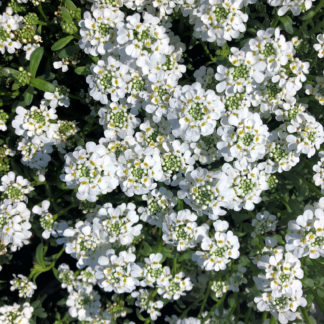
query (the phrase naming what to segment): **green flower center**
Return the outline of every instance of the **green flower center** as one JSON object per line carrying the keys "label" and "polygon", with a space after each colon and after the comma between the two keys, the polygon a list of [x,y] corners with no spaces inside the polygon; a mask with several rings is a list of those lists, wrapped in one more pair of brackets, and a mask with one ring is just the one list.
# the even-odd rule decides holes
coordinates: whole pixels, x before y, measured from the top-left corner
{"label": "green flower center", "polygon": [[151,214],[156,214],[160,212],[163,208],[159,205],[157,201],[154,200],[148,204],[148,208]]}
{"label": "green flower center", "polygon": [[205,111],[208,109],[204,105],[200,103],[195,103],[197,104],[192,105],[188,112],[189,114],[194,120],[199,121],[203,120],[205,113]]}
{"label": "green flower center", "polygon": [[37,124],[41,124],[44,125],[45,123],[45,116],[40,112],[36,111],[32,111],[30,115],[30,116]]}
{"label": "green flower center", "polygon": [[286,158],[287,158],[288,154],[282,147],[281,145],[277,144],[274,149],[270,152],[270,156],[273,161],[278,162],[283,159]]}
{"label": "green flower center", "polygon": [[215,256],[221,258],[225,255],[225,252],[229,249],[225,246],[221,247],[216,247],[216,249],[211,253]]}
{"label": "green flower center", "polygon": [[105,37],[109,35],[111,30],[113,29],[108,25],[110,24],[100,23],[98,25],[98,31],[101,36]]}
{"label": "green flower center", "polygon": [[252,144],[254,137],[254,135],[250,133],[245,134],[242,138],[241,136],[241,139],[242,143],[246,146],[250,146]]}
{"label": "green flower center", "polygon": [[44,230],[51,230],[53,228],[54,220],[53,215],[49,214],[48,214],[46,215],[45,215],[40,218],[40,222],[41,226]]}
{"label": "green flower center", "polygon": [[249,69],[246,65],[242,64],[238,66],[234,66],[234,69],[232,73],[233,80],[237,80],[241,78],[246,79],[249,75]]}
{"label": "green flower center", "polygon": [[84,165],[79,168],[80,172],[80,176],[83,177],[90,178],[90,169],[86,166]]}
{"label": "green flower center", "polygon": [[137,91],[138,92],[143,90],[145,86],[145,81],[141,79],[138,79],[132,82],[132,89],[133,91]]}
{"label": "green flower center", "polygon": [[204,186],[197,188],[196,194],[195,192],[194,194],[194,200],[199,204],[204,206],[209,205],[209,204],[214,198],[214,196],[211,190],[205,186]]}
{"label": "green flower center", "polygon": [[223,7],[217,7],[214,11],[215,16],[217,21],[219,22],[227,18],[230,12],[230,11],[226,9]]}
{"label": "green flower center", "polygon": [[280,93],[281,91],[281,89],[276,85],[278,84],[276,84],[271,81],[267,84],[267,92],[269,99],[272,99],[276,97],[276,95]]}
{"label": "green flower center", "polygon": [[110,122],[112,122],[113,123],[115,127],[122,128],[127,121],[127,117],[128,117],[127,113],[123,111],[119,111],[115,113],[112,113],[110,117]]}
{"label": "green flower center", "polygon": [[14,186],[11,186],[7,189],[6,194],[6,195],[9,199],[14,200],[20,200],[24,198],[24,194],[22,192],[19,188]]}
{"label": "green flower center", "polygon": [[226,100],[225,105],[226,109],[230,111],[239,109],[242,103],[243,98],[243,94],[236,94],[230,97],[227,97]]}
{"label": "green flower center", "polygon": [[146,29],[141,32],[134,30],[134,37],[137,41],[142,42],[149,40],[152,43],[156,42],[157,40],[158,39],[152,36],[151,35],[149,29]]}
{"label": "green flower center", "polygon": [[163,159],[162,164],[162,168],[164,172],[169,171],[174,172],[178,172],[181,168],[181,158],[175,155],[170,155]]}
{"label": "green flower center", "polygon": [[180,291],[181,290],[180,287],[180,283],[178,282],[172,281],[169,286],[169,291],[173,293],[174,292]]}
{"label": "green flower center", "polygon": [[101,85],[103,88],[104,89],[108,89],[112,87],[112,82],[113,76],[111,72],[110,71],[106,71],[99,79],[99,81]]}
{"label": "green flower center", "polygon": [[176,227],[175,231],[176,235],[176,239],[179,241],[181,240],[188,241],[194,238],[184,229],[186,229],[186,225],[180,225]]}
{"label": "green flower center", "polygon": [[135,179],[135,181],[140,182],[140,180],[148,174],[147,171],[139,167],[132,167],[131,172],[132,175]]}
{"label": "green flower center", "polygon": [[262,54],[266,56],[267,57],[274,55],[276,55],[276,51],[272,43],[266,43],[266,44],[263,51],[262,50]]}
{"label": "green flower center", "polygon": [[244,196],[253,191],[253,189],[255,185],[252,180],[252,179],[245,178],[240,181],[239,187],[242,191],[244,195]]}

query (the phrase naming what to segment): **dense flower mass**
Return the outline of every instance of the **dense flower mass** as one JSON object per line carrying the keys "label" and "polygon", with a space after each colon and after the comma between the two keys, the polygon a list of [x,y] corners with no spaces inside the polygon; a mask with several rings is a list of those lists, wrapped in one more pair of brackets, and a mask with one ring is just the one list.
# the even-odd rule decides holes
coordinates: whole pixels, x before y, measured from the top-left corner
{"label": "dense flower mass", "polygon": [[323,143],[324,67],[323,0],[12,0],[0,2],[0,270],[1,279],[0,319],[4,324],[51,323],[132,324],[136,323],[209,324],[218,323],[305,324],[321,322],[323,309],[324,205],[324,166]]}

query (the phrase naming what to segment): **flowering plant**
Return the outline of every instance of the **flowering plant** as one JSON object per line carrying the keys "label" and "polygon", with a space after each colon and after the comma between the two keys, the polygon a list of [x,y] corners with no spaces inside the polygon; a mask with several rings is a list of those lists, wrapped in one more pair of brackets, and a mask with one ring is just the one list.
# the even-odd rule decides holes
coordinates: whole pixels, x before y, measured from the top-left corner
{"label": "flowering plant", "polygon": [[210,323],[314,324],[323,321],[324,311],[324,128],[324,75],[323,0],[0,0],[0,287],[0,321],[5,324],[32,323],[90,323],[94,324],[141,323],[201,324]]}

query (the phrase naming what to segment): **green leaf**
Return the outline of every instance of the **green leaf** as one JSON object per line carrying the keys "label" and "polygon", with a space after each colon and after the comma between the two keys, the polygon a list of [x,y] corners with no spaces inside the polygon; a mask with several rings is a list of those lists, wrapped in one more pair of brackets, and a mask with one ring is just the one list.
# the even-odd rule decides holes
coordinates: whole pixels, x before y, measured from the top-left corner
{"label": "green leaf", "polygon": [[3,76],[8,76],[12,75],[15,78],[17,78],[19,74],[19,71],[11,68],[10,67],[6,67],[1,70],[1,74],[5,75]]}
{"label": "green leaf", "polygon": [[36,251],[36,256],[35,256],[37,263],[43,267],[44,268],[45,268],[44,251],[44,245],[41,243],[37,246]]}
{"label": "green leaf", "polygon": [[79,52],[79,46],[71,45],[70,45],[61,50],[58,55],[60,59],[67,58],[68,58],[75,55]]}
{"label": "green leaf", "polygon": [[54,43],[51,48],[53,51],[57,51],[65,47],[74,37],[74,36],[69,35],[71,36],[67,36],[63,38],[62,38]]}
{"label": "green leaf", "polygon": [[313,9],[312,11],[307,12],[307,14],[306,14],[300,18],[302,19],[300,20],[306,21],[312,19],[316,13]]}
{"label": "green leaf", "polygon": [[56,87],[52,84],[51,83],[46,81],[39,78],[35,78],[34,80],[33,78],[30,85],[36,88],[45,92],[49,92],[54,93],[56,89]]}
{"label": "green leaf", "polygon": [[11,88],[12,90],[16,90],[20,88],[21,86],[21,85],[18,81],[13,83]]}
{"label": "green leaf", "polygon": [[291,18],[288,16],[284,16],[279,18],[281,22],[283,25],[285,31],[290,34],[293,34],[293,25],[292,27],[293,22]]}
{"label": "green leaf", "polygon": [[66,7],[71,10],[76,10],[77,8],[75,4],[70,0],[66,0],[65,3]]}
{"label": "green leaf", "polygon": [[42,47],[37,47],[39,48],[35,49],[31,55],[29,69],[32,77],[35,77],[36,75],[37,70],[39,66],[39,65],[44,53],[44,48]]}
{"label": "green leaf", "polygon": [[23,95],[24,101],[23,99],[23,104],[24,106],[28,106],[32,103],[33,97],[33,91],[34,91],[32,87],[29,86],[24,92]]}
{"label": "green leaf", "polygon": [[90,74],[90,70],[88,66],[82,66],[75,68],[74,72],[79,75],[86,75]]}
{"label": "green leaf", "polygon": [[68,23],[72,23],[72,21],[73,21],[71,16],[68,10],[64,7],[62,7],[62,17],[64,21]]}

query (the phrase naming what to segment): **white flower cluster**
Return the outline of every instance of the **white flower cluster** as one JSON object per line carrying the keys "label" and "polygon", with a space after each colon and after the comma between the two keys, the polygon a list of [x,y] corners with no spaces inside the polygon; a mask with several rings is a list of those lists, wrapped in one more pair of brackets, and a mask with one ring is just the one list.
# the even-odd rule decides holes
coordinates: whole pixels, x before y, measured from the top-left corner
{"label": "white flower cluster", "polygon": [[262,235],[268,232],[275,231],[278,221],[275,215],[270,214],[268,211],[265,211],[261,213],[257,213],[255,217],[252,221],[252,226],[256,228],[254,230],[251,234],[252,238],[258,235]]}
{"label": "white flower cluster", "polygon": [[32,317],[32,316],[34,309],[28,302],[23,303],[25,304],[20,305],[16,303],[12,305],[7,305],[0,307],[0,320],[2,323],[21,324],[29,324]]}
{"label": "white flower cluster", "polygon": [[68,308],[69,313],[71,317],[76,318],[80,321],[95,323],[98,319],[103,324],[107,324],[111,323],[111,315],[105,311],[101,312],[101,306],[102,306],[99,293],[93,289],[96,283],[95,272],[89,267],[81,271],[79,275],[77,275],[71,270],[67,264],[61,264],[58,268],[58,277],[62,284],[62,288],[66,288],[68,292],[68,297],[66,301],[66,305]]}
{"label": "white flower cluster", "polygon": [[312,259],[315,259],[324,256],[324,198],[321,198],[318,203],[315,203],[314,206],[307,205],[303,214],[297,217],[297,220],[288,222],[288,233],[286,236],[286,250],[291,252],[295,257],[299,258],[307,256]]}
{"label": "white flower cluster", "polygon": [[36,14],[30,13],[25,16],[24,17],[14,13],[12,8],[8,6],[4,12],[0,16],[0,53],[5,54],[6,52],[10,54],[17,53],[22,47],[25,52],[25,56],[28,61],[32,53],[37,47],[39,47],[42,40],[41,36],[37,34],[36,25],[38,22],[38,18]]}
{"label": "white flower cluster", "polygon": [[315,80],[317,81],[313,84],[309,83],[306,84],[305,89],[305,93],[308,95],[313,95],[320,105],[324,106],[324,96],[323,91],[324,93],[324,77],[322,76],[316,76]]}
{"label": "white flower cluster", "polygon": [[[45,94],[48,99],[46,99],[41,101],[40,107],[33,106],[29,109],[19,106],[16,110],[16,115],[12,123],[12,125],[17,135],[22,137],[18,145],[18,150],[21,152],[22,156],[21,162],[30,167],[39,170],[40,173],[44,173],[48,164],[51,159],[50,155],[53,150],[53,146],[56,146],[61,152],[65,152],[65,144],[68,137],[75,134],[77,130],[75,122],[58,120],[55,107],[61,105],[60,101],[62,97],[54,98],[55,93],[48,97],[46,92]],[[49,108],[48,104],[53,107]]]}
{"label": "white flower cluster", "polygon": [[268,4],[275,7],[280,7],[278,11],[278,15],[280,16],[284,16],[288,11],[291,11],[294,16],[297,16],[311,8],[313,3],[316,0],[267,0]]}
{"label": "white flower cluster", "polygon": [[262,291],[262,296],[255,297],[254,301],[257,305],[257,309],[262,312],[267,311],[271,313],[281,324],[285,324],[296,319],[296,312],[299,306],[305,307],[307,303],[305,298],[303,296],[302,284],[300,280],[304,275],[299,259],[289,252],[285,251],[284,247],[279,246],[264,254],[261,259],[257,264],[258,268],[264,271],[254,278],[257,285],[258,289]]}
{"label": "white flower cluster", "polygon": [[29,281],[27,277],[21,274],[18,274],[18,276],[14,275],[14,279],[10,281],[11,286],[10,289],[11,291],[18,290],[19,294],[19,297],[27,298],[25,297],[31,298],[33,295],[37,287],[33,282]]}
{"label": "white flower cluster", "polygon": [[48,210],[50,206],[50,202],[47,200],[45,200],[41,202],[41,206],[37,205],[33,207],[32,212],[40,216],[40,224],[43,230],[42,235],[43,239],[47,239],[51,236],[50,235],[55,233],[54,229],[53,231],[53,227],[55,220],[55,216],[51,214]]}
{"label": "white flower cluster", "polygon": [[320,187],[321,189],[322,194],[324,194],[324,152],[320,150],[319,154],[320,160],[313,166],[313,170],[315,173],[313,177],[313,179],[315,183],[315,185]]}
{"label": "white flower cluster", "polygon": [[31,236],[32,236],[30,218],[30,212],[24,202],[14,202],[8,199],[6,199],[0,202],[0,236],[1,244],[8,248],[13,252],[19,249],[24,245],[28,244]]}
{"label": "white flower cluster", "polygon": [[200,0],[198,1],[186,1],[187,5],[183,10],[184,15],[189,15],[190,22],[194,25],[194,36],[200,38],[205,41],[212,42],[216,41],[218,46],[222,45],[227,41],[238,38],[246,29],[245,23],[248,21],[248,15],[244,11],[244,7],[251,3],[255,3],[257,0],[227,0],[223,1],[219,0]]}
{"label": "white flower cluster", "polygon": [[7,127],[6,123],[9,117],[9,115],[2,109],[0,109],[0,131],[6,131],[7,129]]}
{"label": "white flower cluster", "polygon": [[247,283],[247,279],[245,277],[246,268],[241,266],[239,266],[236,272],[235,272],[230,276],[228,280],[225,281],[221,280],[216,280],[211,283],[211,289],[215,294],[216,298],[218,298],[222,297],[225,293],[229,291],[238,292],[239,290],[240,285],[245,284]]}
{"label": "white flower cluster", "polygon": [[228,263],[233,259],[237,259],[239,256],[239,244],[238,237],[234,235],[232,231],[227,231],[229,223],[225,221],[218,220],[213,223],[215,231],[214,235],[212,237],[208,236],[203,237],[201,244],[201,249],[204,251],[199,251],[195,252],[193,256],[193,260],[197,262],[199,266],[208,271],[214,270],[215,271],[225,270]]}

